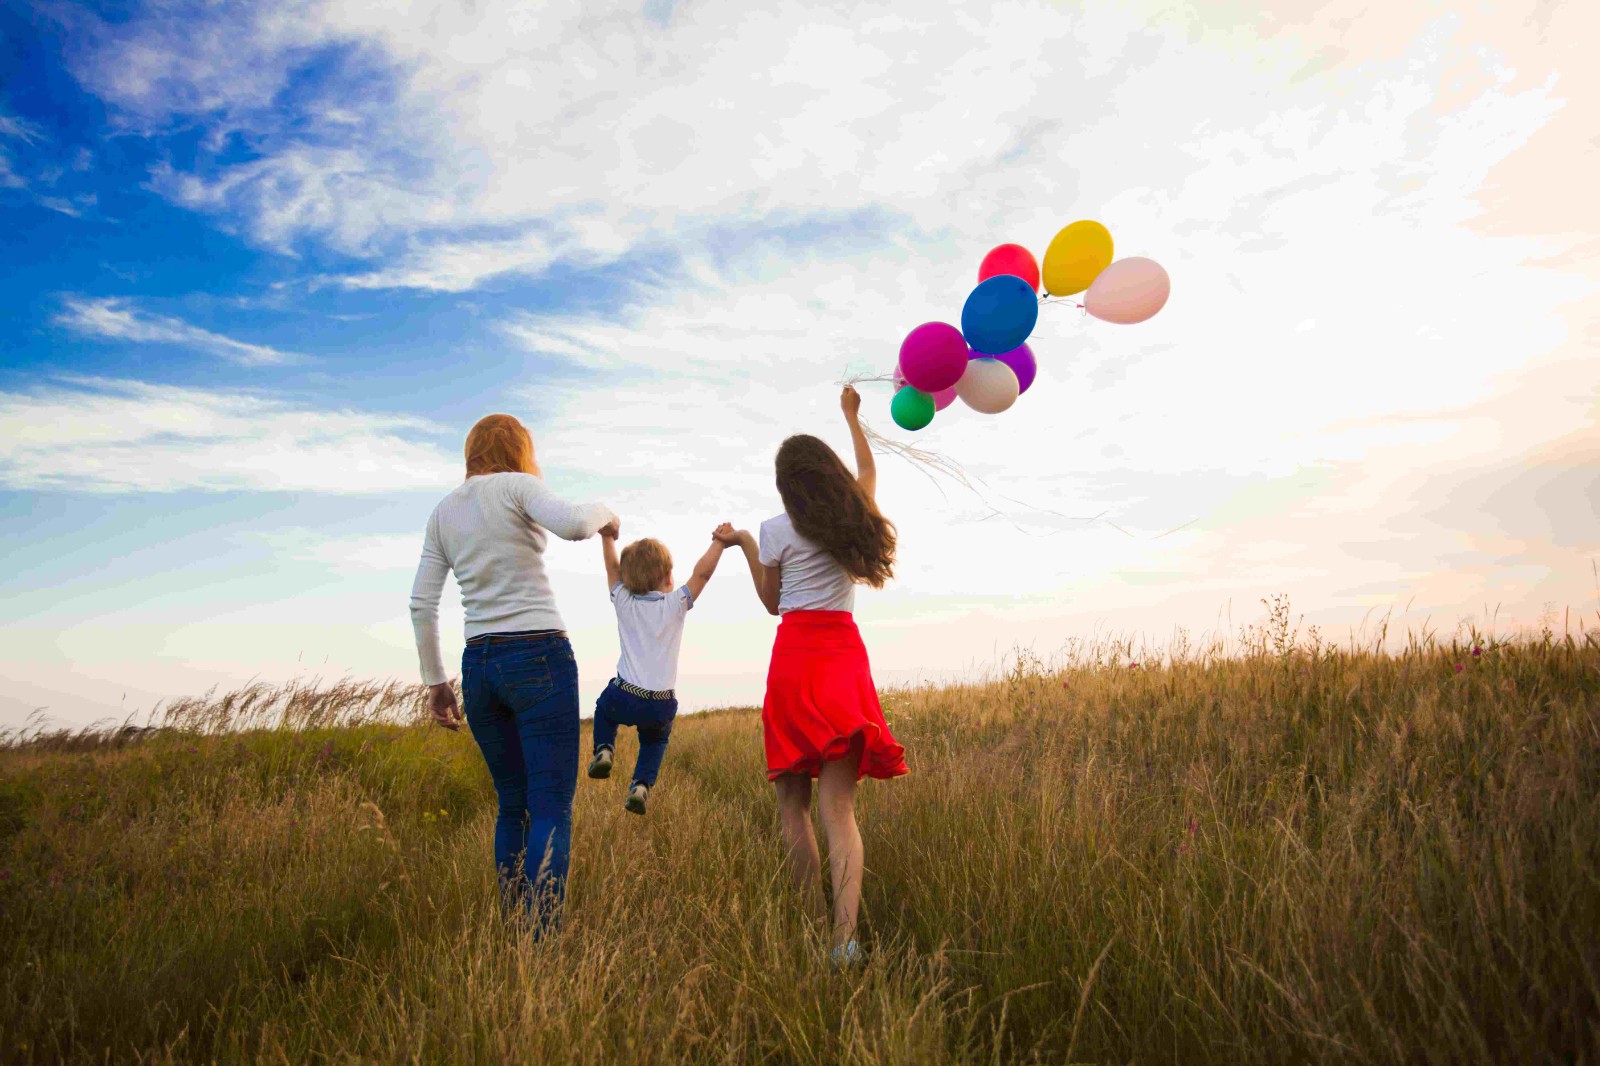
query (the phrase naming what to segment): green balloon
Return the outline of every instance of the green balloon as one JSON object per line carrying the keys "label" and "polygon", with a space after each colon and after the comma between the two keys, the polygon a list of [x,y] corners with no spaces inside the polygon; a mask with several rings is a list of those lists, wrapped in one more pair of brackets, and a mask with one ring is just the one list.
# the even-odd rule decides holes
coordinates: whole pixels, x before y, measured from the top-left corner
{"label": "green balloon", "polygon": [[891,415],[895,423],[902,428],[911,431],[919,430],[930,424],[934,417],[936,409],[934,398],[929,394],[908,385],[901,388],[894,397],[891,406]]}

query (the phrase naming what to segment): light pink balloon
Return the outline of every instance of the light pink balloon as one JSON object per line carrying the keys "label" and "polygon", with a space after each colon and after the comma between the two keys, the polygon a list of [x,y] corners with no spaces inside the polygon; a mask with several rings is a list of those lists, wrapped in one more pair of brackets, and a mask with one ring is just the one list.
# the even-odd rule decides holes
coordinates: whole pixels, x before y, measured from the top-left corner
{"label": "light pink balloon", "polygon": [[[954,401],[957,395],[955,385],[945,389],[938,390],[930,394],[935,402],[936,411],[942,411]],[[894,371],[894,381],[896,389],[903,388],[907,383],[898,361]]]}
{"label": "light pink balloon", "polygon": [[969,361],[967,369],[956,387],[960,398],[972,409],[985,414],[998,414],[1012,406],[1019,394],[1019,383],[1015,373],[1009,365],[993,357],[975,357]]}
{"label": "light pink balloon", "polygon": [[1170,279],[1164,268],[1150,258],[1130,257],[1113,262],[1097,276],[1085,295],[1085,308],[1089,314],[1106,321],[1121,324],[1133,324],[1147,320],[1161,310],[1170,295]]}

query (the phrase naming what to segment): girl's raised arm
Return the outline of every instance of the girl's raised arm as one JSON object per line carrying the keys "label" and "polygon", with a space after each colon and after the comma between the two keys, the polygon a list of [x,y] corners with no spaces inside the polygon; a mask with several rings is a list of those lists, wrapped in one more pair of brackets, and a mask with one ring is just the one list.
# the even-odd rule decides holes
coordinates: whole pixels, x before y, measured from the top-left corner
{"label": "girl's raised arm", "polygon": [[851,434],[857,469],[857,481],[869,498],[875,498],[876,478],[875,461],[869,444],[859,422],[860,396],[853,387],[846,385],[841,395],[841,407]]}

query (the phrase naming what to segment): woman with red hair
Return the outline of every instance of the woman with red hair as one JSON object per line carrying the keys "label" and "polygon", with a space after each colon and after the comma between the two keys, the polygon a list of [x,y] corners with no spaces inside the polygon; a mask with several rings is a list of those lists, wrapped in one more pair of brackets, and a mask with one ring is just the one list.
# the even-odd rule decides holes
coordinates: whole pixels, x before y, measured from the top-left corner
{"label": "woman with red hair", "polygon": [[499,804],[493,847],[504,900],[542,936],[558,922],[570,857],[571,815],[579,752],[579,699],[576,663],[541,559],[550,533],[575,542],[616,523],[616,516],[604,505],[572,505],[553,494],[542,479],[528,430],[512,415],[494,414],[479,420],[466,437],[466,481],[443,499],[430,516],[411,597],[411,611],[430,715],[442,727],[458,730],[463,718],[442,662],[438,629],[438,606],[447,574],[453,570],[464,601],[466,642],[460,675],[466,722],[490,770]]}

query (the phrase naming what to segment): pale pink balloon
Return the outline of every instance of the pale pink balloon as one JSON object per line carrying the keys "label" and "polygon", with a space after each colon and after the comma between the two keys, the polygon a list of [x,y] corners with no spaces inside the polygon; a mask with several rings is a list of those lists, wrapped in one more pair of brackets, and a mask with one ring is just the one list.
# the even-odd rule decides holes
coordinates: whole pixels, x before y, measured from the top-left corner
{"label": "pale pink balloon", "polygon": [[[930,394],[934,398],[936,411],[942,411],[954,401],[957,395],[955,385],[945,389],[938,390]],[[894,371],[894,383],[897,390],[907,384],[898,361]]]}
{"label": "pale pink balloon", "polygon": [[1085,295],[1085,308],[1089,314],[1108,322],[1123,324],[1133,324],[1147,320],[1161,310],[1170,295],[1170,280],[1166,271],[1155,261],[1142,257],[1130,257],[1113,262],[1097,276]]}
{"label": "pale pink balloon", "polygon": [[959,397],[972,409],[985,414],[998,414],[1012,406],[1019,394],[1019,383],[1015,373],[1007,364],[993,357],[976,357],[968,361],[968,367],[956,387]]}

